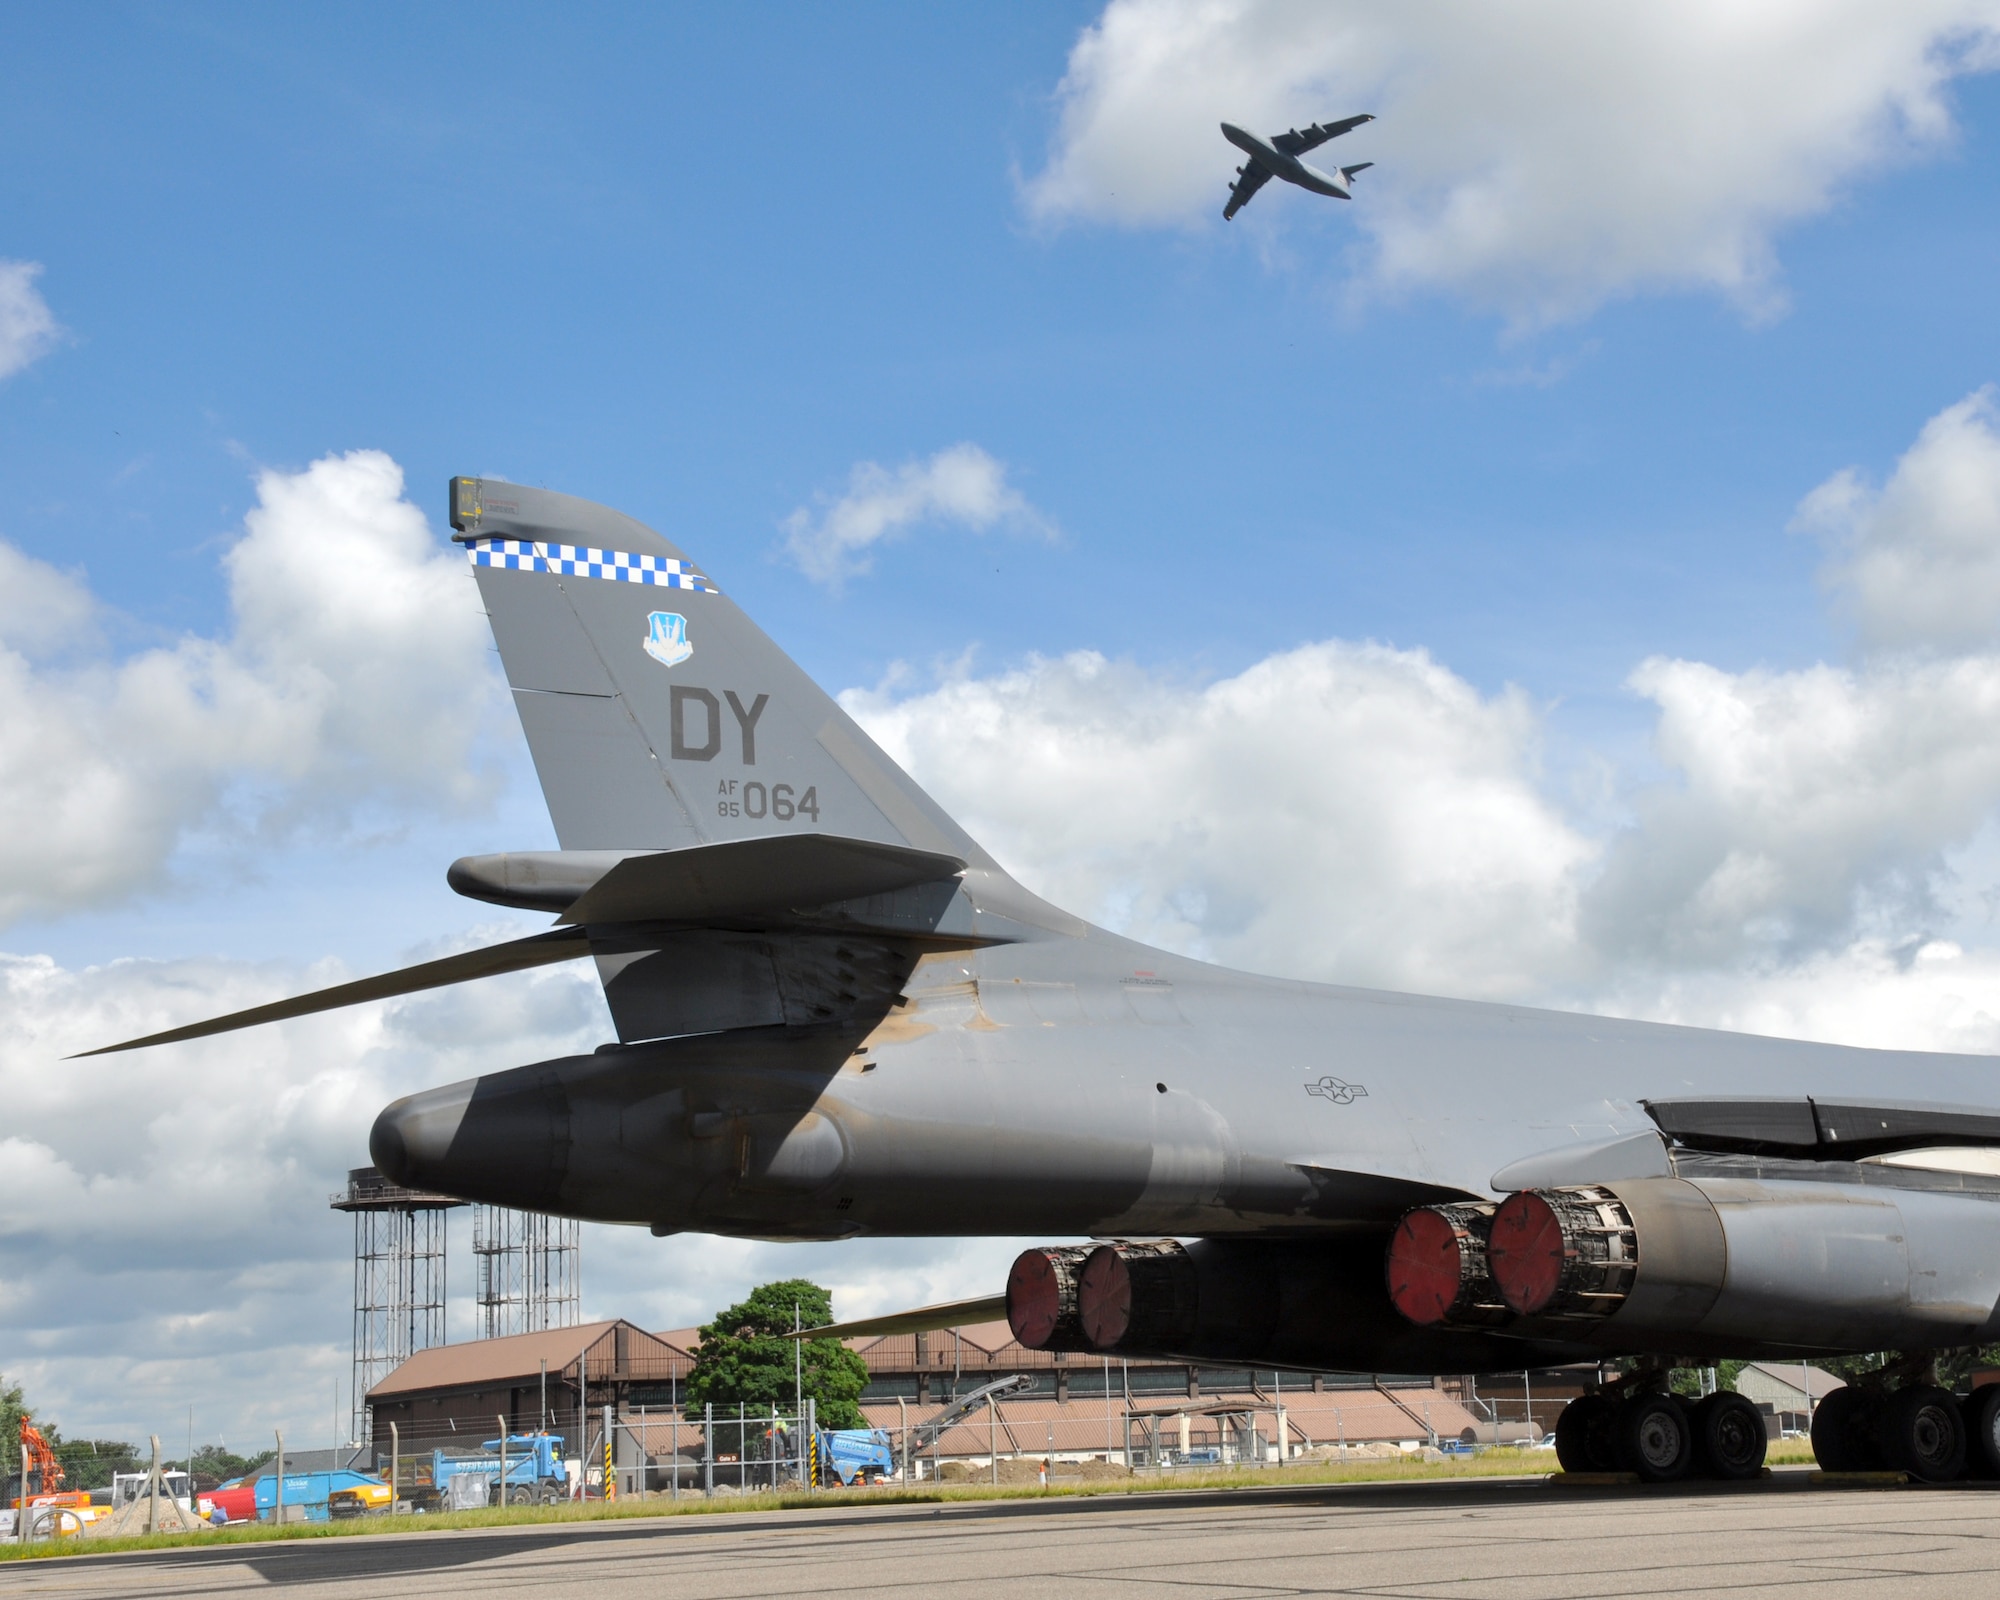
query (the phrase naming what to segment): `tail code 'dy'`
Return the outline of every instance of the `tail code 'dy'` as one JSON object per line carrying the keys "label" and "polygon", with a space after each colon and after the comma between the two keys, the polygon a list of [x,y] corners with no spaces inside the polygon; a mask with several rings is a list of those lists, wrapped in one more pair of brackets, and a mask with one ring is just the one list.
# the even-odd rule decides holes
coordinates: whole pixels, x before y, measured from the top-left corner
{"label": "tail code 'dy'", "polygon": [[461,477],[450,480],[450,520],[477,579],[556,830],[564,850],[658,850],[806,831],[909,846],[990,867],[984,852],[678,548],[631,517],[579,498],[499,481]]}

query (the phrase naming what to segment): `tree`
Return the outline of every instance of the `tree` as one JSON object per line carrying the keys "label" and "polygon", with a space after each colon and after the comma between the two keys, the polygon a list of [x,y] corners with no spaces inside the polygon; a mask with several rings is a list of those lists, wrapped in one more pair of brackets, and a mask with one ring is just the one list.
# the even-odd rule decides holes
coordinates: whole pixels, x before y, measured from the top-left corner
{"label": "tree", "polygon": [[718,1414],[734,1414],[739,1405],[752,1415],[775,1408],[790,1412],[794,1403],[796,1359],[804,1397],[815,1401],[821,1426],[857,1429],[865,1424],[857,1403],[868,1378],[864,1361],[836,1339],[814,1339],[799,1344],[788,1337],[796,1326],[808,1328],[832,1321],[830,1291],[808,1281],[795,1279],[765,1284],[700,1328],[700,1342],[685,1390],[690,1406],[714,1405]]}
{"label": "tree", "polygon": [[1722,1360],[1701,1366],[1673,1368],[1669,1375],[1669,1391],[1691,1397],[1703,1394],[1708,1370],[1712,1367],[1715,1371],[1718,1390],[1735,1391],[1738,1376],[1747,1362],[1741,1360]]}
{"label": "tree", "polygon": [[106,1440],[69,1440],[54,1443],[55,1451],[65,1470],[65,1489],[85,1490],[109,1487],[115,1473],[128,1473],[143,1470],[145,1463],[139,1459],[138,1447],[126,1441]]}

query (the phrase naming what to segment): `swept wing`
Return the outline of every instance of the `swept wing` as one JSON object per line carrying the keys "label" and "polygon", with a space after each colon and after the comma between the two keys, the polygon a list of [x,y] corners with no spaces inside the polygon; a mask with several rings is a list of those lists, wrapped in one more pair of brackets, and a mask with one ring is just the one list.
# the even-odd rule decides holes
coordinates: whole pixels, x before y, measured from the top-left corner
{"label": "swept wing", "polygon": [[1316,123],[1303,130],[1294,129],[1272,137],[1269,143],[1282,154],[1298,156],[1375,119],[1373,114],[1361,114],[1324,124]]}

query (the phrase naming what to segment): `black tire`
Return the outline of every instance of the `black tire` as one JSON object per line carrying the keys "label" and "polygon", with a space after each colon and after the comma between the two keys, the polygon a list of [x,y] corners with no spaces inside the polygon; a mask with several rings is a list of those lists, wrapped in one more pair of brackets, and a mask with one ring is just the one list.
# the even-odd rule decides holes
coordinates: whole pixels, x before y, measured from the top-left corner
{"label": "black tire", "polygon": [[1695,1458],[1694,1475],[1726,1481],[1738,1481],[1754,1478],[1762,1471],[1768,1440],[1764,1418],[1753,1403],[1737,1392],[1721,1391],[1705,1397],[1694,1406],[1692,1420]]}
{"label": "black tire", "polygon": [[1674,1396],[1656,1393],[1636,1395],[1618,1407],[1612,1431],[1619,1470],[1635,1473],[1645,1482],[1672,1482],[1686,1476],[1693,1463],[1693,1431],[1687,1410]]}
{"label": "black tire", "polygon": [[1815,1407],[1811,1427],[1811,1444],[1820,1469],[1831,1472],[1850,1472],[1880,1470],[1883,1464],[1875,1434],[1875,1407],[1864,1392],[1849,1385],[1830,1391]]}
{"label": "black tire", "polygon": [[1976,1389],[1961,1402],[1961,1416],[1967,1440],[1967,1476],[1985,1479],[2000,1478],[2000,1384],[1987,1384]]}
{"label": "black tire", "polygon": [[1571,1401],[1559,1415],[1555,1431],[1555,1447],[1558,1461],[1564,1472],[1586,1473],[1616,1470],[1610,1447],[1609,1428],[1616,1409],[1616,1402],[1602,1393],[1586,1393]]}
{"label": "black tire", "polygon": [[1885,1464],[1922,1482],[1948,1482],[1963,1476],[1966,1459],[1966,1439],[1959,1408],[1949,1392],[1931,1385],[1918,1385],[1890,1394],[1880,1409],[1876,1430]]}

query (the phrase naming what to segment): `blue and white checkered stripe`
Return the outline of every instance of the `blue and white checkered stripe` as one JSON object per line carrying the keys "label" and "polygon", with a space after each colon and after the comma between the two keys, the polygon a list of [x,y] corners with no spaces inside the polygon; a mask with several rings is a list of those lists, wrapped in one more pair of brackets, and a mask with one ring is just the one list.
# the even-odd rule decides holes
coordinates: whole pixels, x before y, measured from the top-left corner
{"label": "blue and white checkered stripe", "polygon": [[472,565],[643,584],[715,594],[719,592],[709,579],[686,561],[625,552],[506,539],[481,539],[467,542],[467,554]]}

